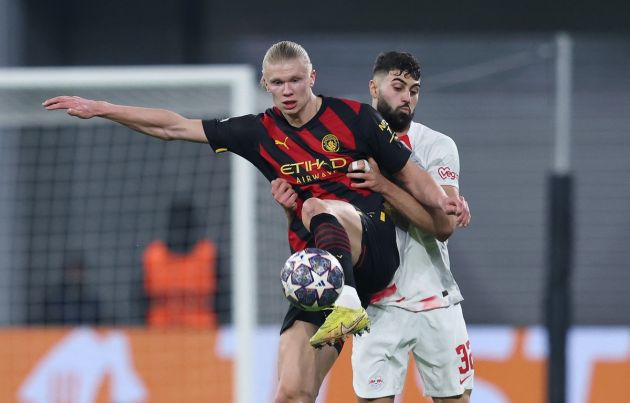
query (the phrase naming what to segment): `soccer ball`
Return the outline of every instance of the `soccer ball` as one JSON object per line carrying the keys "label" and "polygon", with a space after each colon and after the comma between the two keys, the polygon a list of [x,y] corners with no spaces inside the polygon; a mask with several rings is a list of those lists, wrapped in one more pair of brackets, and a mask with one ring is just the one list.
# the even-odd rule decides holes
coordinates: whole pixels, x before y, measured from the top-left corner
{"label": "soccer ball", "polygon": [[344,282],[343,270],[337,258],[325,250],[314,248],[309,248],[295,253],[289,257],[281,271],[281,281],[285,297],[293,304],[306,311],[318,311],[330,306],[334,303],[341,292]]}

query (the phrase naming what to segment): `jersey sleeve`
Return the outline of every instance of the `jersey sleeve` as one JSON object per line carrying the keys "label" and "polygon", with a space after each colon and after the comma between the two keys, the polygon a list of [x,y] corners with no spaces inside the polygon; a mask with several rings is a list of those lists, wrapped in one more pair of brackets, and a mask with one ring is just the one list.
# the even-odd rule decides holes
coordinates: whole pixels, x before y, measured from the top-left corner
{"label": "jersey sleeve", "polygon": [[436,180],[438,184],[452,186],[459,188],[459,182],[460,164],[457,146],[450,137],[444,136],[433,144],[429,152],[426,171]]}
{"label": "jersey sleeve", "polygon": [[380,115],[377,111],[367,104],[363,104],[360,113],[360,118],[361,132],[365,135],[370,152],[378,164],[388,172],[392,174],[400,171],[407,162],[411,155],[411,152],[407,146],[401,142],[389,127],[387,123]]}
{"label": "jersey sleeve", "polygon": [[202,123],[205,134],[212,149],[217,153],[229,151],[245,157],[249,155],[253,149],[255,150],[258,143],[256,136],[257,130],[260,123],[258,116],[254,115],[244,115],[244,116],[222,119],[203,120]]}

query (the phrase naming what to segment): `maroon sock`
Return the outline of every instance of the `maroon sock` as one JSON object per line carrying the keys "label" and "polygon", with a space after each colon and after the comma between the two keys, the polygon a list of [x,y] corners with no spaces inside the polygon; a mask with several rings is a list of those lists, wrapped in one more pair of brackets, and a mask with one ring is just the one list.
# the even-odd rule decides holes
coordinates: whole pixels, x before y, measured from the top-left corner
{"label": "maroon sock", "polygon": [[345,285],[355,287],[350,241],[347,232],[334,215],[326,213],[321,213],[316,215],[311,219],[310,230],[314,237],[316,247],[327,251],[335,256],[339,261],[343,270],[345,279],[344,280]]}

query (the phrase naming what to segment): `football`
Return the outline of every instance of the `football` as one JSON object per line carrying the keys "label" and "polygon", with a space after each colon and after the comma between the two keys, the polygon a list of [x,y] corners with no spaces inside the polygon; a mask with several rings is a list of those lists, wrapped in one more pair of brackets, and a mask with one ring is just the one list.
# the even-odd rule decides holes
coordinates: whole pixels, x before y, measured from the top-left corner
{"label": "football", "polygon": [[337,258],[325,250],[314,248],[308,248],[293,254],[289,257],[281,271],[281,282],[285,297],[293,304],[304,310],[311,311],[318,311],[330,306],[335,302],[341,291],[344,284],[344,276],[342,268]]}

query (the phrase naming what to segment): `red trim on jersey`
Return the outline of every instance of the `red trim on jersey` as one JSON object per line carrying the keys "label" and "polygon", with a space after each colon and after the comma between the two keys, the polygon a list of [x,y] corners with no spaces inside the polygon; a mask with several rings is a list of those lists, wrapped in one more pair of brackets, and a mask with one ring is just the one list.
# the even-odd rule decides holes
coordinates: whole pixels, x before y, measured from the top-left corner
{"label": "red trim on jersey", "polygon": [[265,148],[260,145],[259,148],[259,152],[262,158],[264,159],[271,164],[276,172],[280,172],[280,166],[276,160],[271,156]]}
{"label": "red trim on jersey", "polygon": [[361,106],[361,103],[357,101],[348,99],[340,98],[338,99],[340,100],[349,106],[354,112],[358,114],[360,110]]}
{"label": "red trim on jersey", "polygon": [[[305,128],[299,131],[300,138],[306,142],[308,146],[316,150],[321,149],[322,154],[325,154],[327,158],[342,158],[345,162],[344,169],[335,171],[331,168],[328,175],[329,181],[340,183],[350,188],[351,179],[347,177],[345,171],[352,161],[347,154],[334,153],[325,151],[321,144],[321,140],[317,139],[309,129]],[[344,146],[351,145],[353,150],[356,146],[353,133],[350,130],[336,114],[329,108],[320,116],[320,122],[330,130],[331,126],[340,130],[333,132]],[[339,197],[328,190],[323,189],[319,183],[305,184],[304,189],[311,191],[314,197],[329,199],[331,194],[336,199],[345,201],[349,201],[348,199]],[[366,189],[353,188],[352,190],[363,196],[368,196],[374,193],[370,190]],[[349,138],[350,141],[344,139]]]}
{"label": "red trim on jersey", "polygon": [[[283,130],[279,128],[273,119],[269,115],[264,115],[261,120],[262,123],[265,128],[267,133],[272,140],[277,140],[284,143],[288,148],[285,153],[294,161],[308,161],[312,158],[312,154],[302,148],[292,140],[289,137]],[[282,174],[279,163],[270,155],[266,151],[264,154],[260,151],[263,158],[273,165],[276,169],[276,171],[279,175],[288,180],[289,183],[296,184],[296,181],[294,177],[290,175]],[[259,148],[263,151],[263,146]],[[278,147],[282,147],[281,145],[277,145]]]}
{"label": "red trim on jersey", "polygon": [[276,139],[282,141],[287,136],[277,125],[271,116],[264,114],[261,119],[261,122],[265,128],[267,133],[272,139]]}
{"label": "red trim on jersey", "polygon": [[356,147],[355,135],[354,134],[343,121],[331,108],[327,108],[322,114],[320,118],[321,123],[335,135],[339,138],[340,143],[347,149],[355,149]]}
{"label": "red trim on jersey", "polygon": [[412,148],[409,137],[407,134],[403,134],[398,136],[398,139],[408,146],[410,150]]}
{"label": "red trim on jersey", "polygon": [[308,242],[300,238],[296,232],[289,230],[288,235],[288,239],[290,247],[293,248],[294,253],[295,252],[300,251],[306,249]]}
{"label": "red trim on jersey", "polygon": [[444,306],[440,303],[440,299],[435,294],[434,296],[423,299],[420,302],[422,310],[426,310],[430,309],[437,308]]}
{"label": "red trim on jersey", "polygon": [[[326,199],[339,200],[349,202],[349,199],[340,196],[325,189],[318,183],[304,185],[304,189],[311,192],[312,196],[316,198]],[[345,183],[345,178],[346,178],[345,174],[340,174],[344,177],[339,178],[342,179],[335,182],[339,183]]]}
{"label": "red trim on jersey", "polygon": [[381,299],[388,297],[394,294],[397,290],[396,284],[392,284],[386,288],[372,295],[370,302],[370,303],[374,303],[380,300]]}

